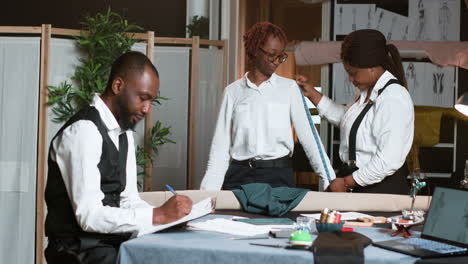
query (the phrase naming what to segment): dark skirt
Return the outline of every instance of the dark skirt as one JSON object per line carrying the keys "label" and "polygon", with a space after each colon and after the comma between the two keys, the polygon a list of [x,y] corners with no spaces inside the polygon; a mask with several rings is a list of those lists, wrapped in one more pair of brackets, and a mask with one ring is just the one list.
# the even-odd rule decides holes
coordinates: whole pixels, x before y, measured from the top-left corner
{"label": "dark skirt", "polygon": [[222,189],[227,190],[239,189],[241,185],[252,183],[265,183],[269,184],[273,187],[279,187],[283,186],[290,187],[295,187],[294,181],[293,168],[268,168],[262,167],[252,168],[236,164],[231,163],[226,173]]}

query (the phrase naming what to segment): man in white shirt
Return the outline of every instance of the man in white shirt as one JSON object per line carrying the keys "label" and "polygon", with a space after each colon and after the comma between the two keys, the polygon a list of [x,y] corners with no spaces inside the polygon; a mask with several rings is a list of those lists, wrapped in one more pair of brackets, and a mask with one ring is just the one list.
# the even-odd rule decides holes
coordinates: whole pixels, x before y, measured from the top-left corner
{"label": "man in white shirt", "polygon": [[48,169],[48,177],[45,195],[48,211],[45,228],[49,241],[45,254],[48,263],[115,263],[120,244],[129,238],[130,234],[152,225],[163,224],[177,220],[190,213],[192,202],[187,196],[175,195],[160,207],[154,208],[139,198],[136,183],[136,161],[132,128],[150,111],[152,101],[157,97],[159,88],[159,76],[157,70],[144,54],[137,52],[128,52],[121,56],[113,63],[107,87],[102,95],[95,95],[91,104],[83,108],[62,127],[52,140],[49,152]]}
{"label": "man in white shirt", "polygon": [[227,190],[238,189],[241,185],[251,183],[267,183],[274,187],[285,186],[294,187],[294,180],[290,157],[294,148],[294,143],[291,126],[293,126],[297,135],[314,170],[321,178],[324,184],[323,188],[327,187],[329,182],[336,177],[319,139],[315,140],[304,109],[301,92],[295,81],[273,74],[278,66],[287,59],[287,55],[284,51],[287,43],[287,39],[283,30],[277,26],[267,22],[255,24],[244,36],[244,40],[249,64],[249,72],[242,78],[232,83],[225,89],[212,143],[207,169],[201,184],[201,189],[216,190],[223,189]]}

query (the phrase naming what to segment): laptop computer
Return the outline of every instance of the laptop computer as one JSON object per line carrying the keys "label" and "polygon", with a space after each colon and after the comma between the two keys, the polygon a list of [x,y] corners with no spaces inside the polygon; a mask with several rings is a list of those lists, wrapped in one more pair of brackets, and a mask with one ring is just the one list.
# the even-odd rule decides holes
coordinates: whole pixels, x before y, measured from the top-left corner
{"label": "laptop computer", "polygon": [[436,187],[433,194],[430,207],[427,213],[421,237],[413,237],[405,239],[397,239],[378,242],[374,242],[373,245],[379,247],[418,257],[426,258],[452,256],[468,255],[468,190],[447,188],[443,187]]}

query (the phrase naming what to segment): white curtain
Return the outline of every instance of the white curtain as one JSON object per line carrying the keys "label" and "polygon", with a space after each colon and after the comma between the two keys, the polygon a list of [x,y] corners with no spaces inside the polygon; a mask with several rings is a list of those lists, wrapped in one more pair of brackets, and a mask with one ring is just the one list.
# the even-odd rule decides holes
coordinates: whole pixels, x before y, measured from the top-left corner
{"label": "white curtain", "polygon": [[[165,190],[165,183],[176,189],[186,189],[187,171],[187,164],[188,124],[190,73],[190,47],[165,47],[155,46],[154,61],[160,75],[160,96],[168,98],[160,105],[156,105],[153,109],[153,124],[158,120],[165,126],[171,126],[171,133],[169,137],[177,143],[175,144],[168,143],[161,146],[155,160],[152,186],[153,190]],[[198,188],[205,171],[210,147],[223,90],[223,76],[224,54],[222,50],[200,48],[200,54],[199,75],[196,132],[197,136],[195,144],[195,188]],[[136,129],[135,141],[142,147],[143,141],[143,126],[141,122]],[[138,44],[131,48],[144,53],[146,48],[145,44]]]}
{"label": "white curtain", "polygon": [[189,76],[190,48],[182,47],[160,47],[156,46],[154,54],[154,63],[159,72],[160,78],[160,96],[169,99],[161,101],[161,105],[156,105],[153,109],[153,123],[159,120],[163,126],[171,126],[171,133],[169,138],[176,142],[175,144],[167,143],[160,147],[156,156],[153,173],[153,190],[161,190],[165,189],[165,184],[169,184],[176,189],[186,189],[187,167],[188,120],[189,92]]}
{"label": "white curtain", "polygon": [[[37,158],[38,108],[40,65],[40,39],[36,37],[0,37],[0,211],[2,215],[0,219],[0,263],[33,263],[35,256],[35,234]],[[153,190],[162,190],[166,183],[177,189],[186,189],[187,167],[188,116],[190,61],[190,47],[155,47],[154,62],[160,74],[160,95],[169,99],[153,109],[153,124],[159,119],[164,126],[171,126],[171,138],[177,144],[166,144],[161,146],[155,160],[153,183]],[[196,186],[199,185],[205,169],[219,103],[223,88],[223,51],[215,49],[200,49],[197,137],[196,148]],[[65,81],[70,82],[81,55],[73,40],[59,39],[51,39],[48,84],[56,86]],[[47,147],[61,125],[53,122],[54,116],[49,107],[48,112]],[[143,145],[143,122],[136,129],[136,144]],[[146,44],[138,43],[132,49],[145,53]]]}
{"label": "white curtain", "polygon": [[210,49],[200,49],[199,79],[198,94],[196,133],[197,137],[195,147],[197,155],[195,157],[195,188],[198,189],[205,173],[209,152],[218,114],[218,110],[222,99],[222,94],[224,89],[223,78],[224,55],[223,50],[214,48]]}
{"label": "white curtain", "polygon": [[38,120],[38,103],[40,52],[40,39],[35,37],[0,37],[0,210],[1,214],[0,223],[0,263],[33,263],[35,249],[35,223],[36,167]]}
{"label": "white curtain", "polygon": [[[76,45],[76,40],[60,39],[52,38],[50,43],[48,77],[48,86],[59,86],[62,82],[66,82],[76,87],[75,83],[72,82],[71,77],[74,75],[75,69],[80,63],[79,61],[81,54]],[[46,157],[48,157],[48,150],[52,139],[64,123],[65,122],[57,123],[52,120],[57,117],[52,113],[52,107],[48,107],[47,134],[47,148]],[[47,247],[47,240],[44,236],[44,247]],[[47,208],[44,200],[45,216],[47,212]],[[47,177],[47,173],[46,175],[45,184]]]}
{"label": "white curtain", "polygon": [[[168,47],[154,46],[154,63],[160,75],[160,96],[169,100],[160,100],[161,105],[156,104],[153,108],[153,125],[159,120],[164,127],[171,127],[169,138],[177,143],[167,143],[159,147],[158,152],[154,159],[152,186],[152,190],[165,190],[166,183],[177,189],[186,189],[187,169],[188,116],[188,102],[189,76],[190,48],[186,47]],[[136,127],[135,142],[138,145],[143,146],[144,132],[144,122],[140,122]],[[138,43],[132,47],[132,49],[146,54],[146,44]]]}
{"label": "white curtain", "polygon": [[[76,41],[68,39],[51,39],[49,61],[49,68],[48,85],[53,86],[58,86],[65,81],[77,88],[76,84],[71,81],[71,77],[74,75],[76,67],[80,64],[79,60],[81,56],[80,51],[76,45]],[[52,107],[48,107],[48,116],[47,139],[47,149],[49,146],[50,142],[63,124],[65,122],[59,123],[52,121],[56,116],[52,112]]]}

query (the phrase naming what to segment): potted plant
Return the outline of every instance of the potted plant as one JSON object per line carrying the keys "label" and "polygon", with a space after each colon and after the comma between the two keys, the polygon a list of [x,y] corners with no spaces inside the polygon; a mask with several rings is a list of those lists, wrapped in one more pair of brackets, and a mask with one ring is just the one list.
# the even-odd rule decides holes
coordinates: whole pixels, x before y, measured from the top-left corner
{"label": "potted plant", "polygon": [[[48,105],[52,107],[52,112],[54,116],[53,121],[59,123],[65,122],[83,107],[91,102],[95,93],[101,93],[105,90],[112,63],[120,55],[130,50],[136,41],[129,32],[134,32],[141,31],[142,28],[133,24],[129,24],[126,19],[108,9],[106,13],[99,13],[94,16],[85,16],[84,21],[81,23],[83,27],[80,36],[76,37],[77,44],[80,49],[85,55],[80,61],[80,65],[76,66],[74,76],[70,77],[74,84],[64,81],[57,86],[48,86],[49,96]],[[154,153],[157,153],[159,146],[166,143],[176,143],[169,139],[170,127],[163,127],[160,121],[157,121],[151,130],[150,144]],[[137,146],[136,150],[137,164],[139,168],[138,177],[138,187],[141,192],[145,174],[144,167],[147,162],[154,163],[153,155],[144,151],[143,147]],[[160,104],[160,100],[166,100],[167,98],[159,97],[152,104]]]}
{"label": "potted plant", "polygon": [[209,19],[206,17],[196,15],[192,17],[192,20],[190,24],[186,26],[187,32],[189,36],[189,37],[198,36],[203,39],[209,39]]}

